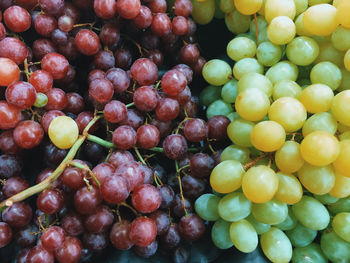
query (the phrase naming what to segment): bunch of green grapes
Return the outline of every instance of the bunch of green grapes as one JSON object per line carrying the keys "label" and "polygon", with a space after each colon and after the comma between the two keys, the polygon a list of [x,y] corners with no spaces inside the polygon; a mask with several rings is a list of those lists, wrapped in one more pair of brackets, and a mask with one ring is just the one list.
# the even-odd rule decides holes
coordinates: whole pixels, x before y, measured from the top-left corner
{"label": "bunch of green grapes", "polygon": [[[215,222],[212,228],[212,239],[219,248],[226,249],[234,246],[245,254],[254,251],[259,242],[266,257],[273,262],[350,262],[350,71],[350,15],[344,15],[344,10],[350,11],[350,1],[308,0],[234,0],[227,1],[221,0],[218,5],[221,10],[231,5],[231,12],[239,13],[235,26],[240,26],[249,21],[250,25],[241,28],[242,32],[230,30],[238,35],[228,43],[226,52],[231,61],[213,59],[205,64],[202,73],[209,86],[203,90],[200,99],[202,104],[207,106],[207,117],[224,114],[232,121],[226,130],[232,144],[223,150],[219,163],[211,173],[210,182],[214,194],[206,194],[197,199],[195,206],[197,212],[203,219]],[[258,12],[258,16],[251,21],[250,16]],[[319,232],[321,237],[319,242],[315,240]],[[207,4],[208,0],[197,4]]]}

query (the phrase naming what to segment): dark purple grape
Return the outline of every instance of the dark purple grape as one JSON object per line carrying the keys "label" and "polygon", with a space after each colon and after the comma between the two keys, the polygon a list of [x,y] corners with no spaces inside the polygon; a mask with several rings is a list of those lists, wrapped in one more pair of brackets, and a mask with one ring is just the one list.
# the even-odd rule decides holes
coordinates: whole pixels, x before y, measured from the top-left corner
{"label": "dark purple grape", "polygon": [[19,229],[15,232],[14,239],[17,245],[21,246],[22,247],[31,247],[35,245],[37,240],[38,227],[34,224],[31,224]]}
{"label": "dark purple grape", "polygon": [[169,216],[168,214],[160,210],[158,210],[149,215],[149,217],[155,221],[157,228],[157,235],[162,235],[169,230],[170,222]]}
{"label": "dark purple grape", "polygon": [[15,156],[11,155],[3,154],[4,155],[0,155],[0,177],[7,178],[9,178],[13,176],[18,176],[20,173],[22,169],[22,164],[20,160]]}
{"label": "dark purple grape", "polygon": [[32,218],[32,209],[28,204],[21,202],[17,202],[19,203],[14,203],[12,206],[8,207],[3,211],[2,216],[3,221],[7,223],[12,227],[17,227],[15,228],[23,227],[27,225],[28,225]]}
{"label": "dark purple grape", "polygon": [[84,247],[85,247],[92,251],[99,252],[106,248],[108,244],[109,243],[107,234],[105,233],[97,233],[99,234],[91,233],[84,233],[82,240],[83,242]]}
{"label": "dark purple grape", "polygon": [[178,225],[173,223],[172,223],[166,232],[160,236],[160,241],[162,245],[165,249],[171,250],[175,248],[180,244],[181,238],[179,232]]}
{"label": "dark purple grape", "polygon": [[187,151],[187,144],[186,140],[182,135],[178,134],[174,134],[166,137],[163,143],[163,147],[165,155],[170,159],[174,160],[178,160],[182,158]]}
{"label": "dark purple grape", "polygon": [[92,214],[85,218],[84,224],[86,229],[90,232],[93,233],[101,233],[105,232],[109,229],[112,224],[114,220],[114,216],[113,215],[108,209],[106,206],[100,206],[94,214]]}
{"label": "dark purple grape", "polygon": [[190,160],[190,165],[191,175],[192,175],[197,178],[204,178],[209,176],[211,172],[215,165],[213,158],[211,158],[208,154],[202,153],[196,153]]}
{"label": "dark purple grape", "polygon": [[145,247],[138,246],[134,246],[134,249],[135,253],[141,257],[146,258],[148,258],[156,254],[158,248],[158,244],[157,240],[154,240],[151,244]]}
{"label": "dark purple grape", "polygon": [[168,185],[163,185],[158,187],[159,190],[162,198],[162,200],[160,208],[163,209],[167,209],[171,207],[174,204],[175,200],[175,194],[172,188]]}
{"label": "dark purple grape", "polygon": [[184,195],[190,199],[195,199],[197,198],[204,193],[206,185],[204,181],[188,175],[182,178],[182,184]]}
{"label": "dark purple grape", "polygon": [[230,120],[225,116],[221,115],[217,115],[209,119],[207,125],[208,123],[208,136],[210,139],[214,139],[218,141],[221,141],[227,139],[227,127],[230,123]]}
{"label": "dark purple grape", "polygon": [[199,142],[207,138],[208,134],[208,127],[206,123],[206,122],[201,119],[197,118],[193,118],[185,122],[184,127],[184,134],[187,140],[191,142]]}
{"label": "dark purple grape", "polygon": [[187,240],[192,241],[197,240],[201,237],[202,237],[205,231],[205,227],[204,222],[198,215],[194,214],[190,214],[182,217],[179,223],[179,230],[181,237],[185,238]]}

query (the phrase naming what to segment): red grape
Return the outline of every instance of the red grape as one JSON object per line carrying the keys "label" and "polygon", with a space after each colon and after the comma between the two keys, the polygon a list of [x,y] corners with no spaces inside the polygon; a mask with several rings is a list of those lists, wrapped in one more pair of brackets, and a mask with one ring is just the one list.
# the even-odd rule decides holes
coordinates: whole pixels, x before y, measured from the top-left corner
{"label": "red grape", "polygon": [[170,96],[176,96],[180,94],[185,88],[187,84],[187,81],[185,76],[179,71],[175,69],[168,71],[163,75],[161,82],[162,89]]}
{"label": "red grape", "polygon": [[129,236],[130,240],[136,245],[138,246],[145,247],[151,244],[155,239],[157,234],[157,230],[155,222],[151,219],[146,217],[139,217],[135,219],[134,220],[131,224]]}
{"label": "red grape", "polygon": [[43,247],[49,251],[53,251],[61,247],[64,241],[66,236],[65,232],[61,227],[55,226],[51,226],[45,231],[41,237],[41,242]]}
{"label": "red grape", "polygon": [[19,68],[15,62],[10,59],[1,57],[0,60],[0,86],[7,86],[12,83],[19,80],[20,76],[20,72]]}
{"label": "red grape", "polygon": [[0,248],[2,248],[9,244],[12,239],[12,230],[10,226],[6,223],[4,222],[0,222]]}
{"label": "red grape", "polygon": [[135,208],[139,211],[143,213],[151,213],[158,209],[161,203],[161,195],[158,189],[152,185],[148,184],[144,184],[134,189],[132,197],[132,203]]}
{"label": "red grape", "polygon": [[7,103],[6,101],[0,101],[0,129],[8,129],[13,128],[18,124],[21,119],[21,114],[20,109],[15,106],[12,105]]}
{"label": "red grape", "polygon": [[114,219],[113,215],[106,206],[100,206],[94,214],[92,214],[85,218],[85,227],[89,232],[97,234],[98,233],[103,233],[107,231],[113,223]]}
{"label": "red grape", "polygon": [[115,223],[112,228],[110,232],[110,238],[112,245],[118,249],[123,250],[127,250],[131,248],[134,245],[129,238],[130,228],[130,222],[125,220],[123,220],[123,221]]}
{"label": "red grape", "polygon": [[128,180],[125,178],[114,174],[114,175],[108,177],[104,179],[101,183],[101,194],[104,200],[109,203],[114,204],[116,204],[124,202],[128,197],[130,193],[130,188]]}
{"label": "red grape", "polygon": [[15,143],[22,148],[27,149],[29,149],[38,146],[41,142],[43,138],[44,134],[44,131],[40,124],[34,121],[28,120],[27,121],[23,121],[18,124],[14,130],[13,134]]}
{"label": "red grape", "polygon": [[16,32],[23,32],[29,29],[31,24],[31,18],[29,12],[23,8],[19,6],[13,5],[5,10],[4,15],[4,21],[6,25],[11,31]]}
{"label": "red grape", "polygon": [[27,48],[19,39],[12,37],[6,37],[0,41],[0,56],[5,58],[9,58],[10,59],[17,64],[22,64],[27,57],[27,52],[28,54]]}
{"label": "red grape", "polygon": [[40,194],[37,199],[36,204],[39,209],[46,214],[52,214],[56,213],[62,208],[64,203],[64,199],[61,192],[59,190],[53,189],[47,189]]}
{"label": "red grape", "polygon": [[131,127],[126,125],[123,125],[114,130],[112,140],[114,144],[118,149],[125,150],[132,148],[136,143],[136,134],[135,130]]}
{"label": "red grape", "polygon": [[45,249],[42,245],[38,244],[29,251],[26,262],[31,263],[54,263],[54,258],[55,260],[53,253],[50,252]]}
{"label": "red grape", "polygon": [[76,263],[80,260],[82,252],[82,245],[79,239],[75,237],[72,237],[68,236],[61,247],[55,250],[55,256],[58,262],[63,263]]}
{"label": "red grape", "polygon": [[141,4],[140,0],[117,0],[117,4],[116,2],[117,7],[117,11],[121,17],[125,18],[126,19],[132,19],[136,17],[139,13],[140,12]]}
{"label": "red grape", "polygon": [[163,147],[165,155],[170,159],[174,160],[178,160],[182,158],[187,151],[187,143],[185,138],[181,135],[177,134],[175,134],[167,136],[163,142]]}
{"label": "red grape", "polygon": [[37,92],[45,93],[49,91],[52,88],[53,84],[53,79],[51,74],[50,73],[43,70],[38,70],[34,72],[33,72],[30,77],[29,79],[29,83],[33,85]]}
{"label": "red grape", "polygon": [[151,85],[155,83],[155,82],[158,78],[158,69],[154,62],[152,60],[145,58],[140,58],[135,61],[130,69],[131,74],[134,80],[135,80],[141,85]]}
{"label": "red grape", "polygon": [[106,103],[112,99],[114,93],[112,84],[109,80],[105,79],[95,79],[90,83],[89,88],[89,93],[92,98],[96,101],[100,103]]}
{"label": "red grape", "polygon": [[36,91],[35,89],[30,83],[22,81],[18,81],[11,84],[7,87],[5,95],[8,102],[16,106],[21,109],[25,109],[29,108],[34,105],[34,104],[36,100]]}
{"label": "red grape", "polygon": [[81,214],[86,215],[94,213],[102,201],[102,197],[101,196],[100,191],[97,187],[91,186],[93,187],[84,186],[77,191],[74,196],[74,204],[77,211]]}
{"label": "red grape", "polygon": [[144,125],[142,125],[142,126],[138,128],[136,136],[137,136],[137,143],[141,148],[145,149],[149,149],[153,148],[157,146],[160,140],[160,134],[158,129],[156,126],[148,124]]}
{"label": "red grape", "polygon": [[92,31],[87,29],[82,29],[75,37],[75,38],[74,42],[78,50],[85,55],[90,56],[94,55],[99,51],[100,47],[100,43],[99,38],[96,33]]}
{"label": "red grape", "polygon": [[41,68],[46,71],[50,73],[55,80],[64,78],[68,71],[69,67],[69,63],[65,57],[60,54],[56,53],[48,53],[42,58],[41,63]]}
{"label": "red grape", "polygon": [[97,16],[103,19],[111,19],[116,13],[117,9],[117,5],[115,0],[94,0],[94,10]]}
{"label": "red grape", "polygon": [[116,100],[113,100],[111,101],[105,105],[104,110],[104,116],[108,122],[115,123],[117,123],[122,121],[126,118],[127,114],[127,109],[124,103],[121,102]]}

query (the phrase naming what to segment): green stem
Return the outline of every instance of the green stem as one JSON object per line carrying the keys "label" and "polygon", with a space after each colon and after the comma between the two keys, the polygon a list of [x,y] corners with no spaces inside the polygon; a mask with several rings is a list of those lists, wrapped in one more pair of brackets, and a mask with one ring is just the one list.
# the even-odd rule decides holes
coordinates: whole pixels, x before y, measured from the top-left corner
{"label": "green stem", "polygon": [[160,152],[164,152],[163,148],[159,147],[153,147],[155,148],[151,148],[150,151]]}
{"label": "green stem", "polygon": [[129,108],[135,105],[133,101],[132,103],[127,104],[126,107]]}
{"label": "green stem", "polygon": [[70,164],[71,165],[77,168],[84,170],[85,168],[85,166],[84,165],[80,163],[75,161],[71,161]]}
{"label": "green stem", "polygon": [[137,147],[134,147],[135,152],[142,164],[147,165],[140,153]]}
{"label": "green stem", "polygon": [[87,136],[87,140],[94,142],[104,147],[109,148],[115,148],[115,145],[111,142],[105,140],[93,135],[90,134]]}

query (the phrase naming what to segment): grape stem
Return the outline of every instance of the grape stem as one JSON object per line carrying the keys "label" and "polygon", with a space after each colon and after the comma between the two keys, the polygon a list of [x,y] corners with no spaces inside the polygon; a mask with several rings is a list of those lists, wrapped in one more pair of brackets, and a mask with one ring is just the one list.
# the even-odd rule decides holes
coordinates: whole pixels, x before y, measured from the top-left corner
{"label": "grape stem", "polygon": [[96,176],[86,164],[82,164],[78,162],[74,161],[71,161],[70,164],[71,165],[76,167],[88,173],[89,173],[89,174],[94,181],[95,181],[99,188],[100,188],[100,184],[101,185],[99,181]]}
{"label": "grape stem", "polygon": [[134,147],[134,150],[136,154],[141,162],[143,164],[147,166],[146,162],[145,161],[139,151],[137,147]]}
{"label": "grape stem", "polygon": [[136,216],[140,216],[140,215],[133,207],[129,205],[125,202],[123,202],[119,205],[129,208]]}
{"label": "grape stem", "polygon": [[263,159],[268,156],[270,155],[266,154],[263,154],[265,155],[262,155],[258,157],[250,162],[244,165],[243,164],[243,169],[246,170],[247,170],[252,167],[259,161]]}
{"label": "grape stem", "polygon": [[87,140],[88,140],[98,144],[104,147],[109,148],[115,148],[115,145],[111,142],[105,140],[93,135],[89,134],[88,133]]}
{"label": "grape stem", "polygon": [[179,168],[178,163],[175,159],[175,165],[177,178],[179,185],[180,192],[180,196],[182,201],[183,208],[186,216],[188,216],[188,213],[185,206],[185,201],[183,193],[181,177],[179,172]]}
{"label": "grape stem", "polygon": [[256,35],[257,41],[258,43],[259,35],[258,24],[257,17],[256,13],[254,13],[254,18],[256,30]]}

